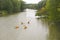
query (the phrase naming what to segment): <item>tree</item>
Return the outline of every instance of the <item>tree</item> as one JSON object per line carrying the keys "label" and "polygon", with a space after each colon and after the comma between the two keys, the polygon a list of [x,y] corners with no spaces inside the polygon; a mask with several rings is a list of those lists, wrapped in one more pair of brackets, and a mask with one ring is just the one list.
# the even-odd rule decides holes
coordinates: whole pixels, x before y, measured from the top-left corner
{"label": "tree", "polygon": [[24,1],[20,1],[20,7],[21,9],[19,10],[23,11],[25,8],[25,2]]}
{"label": "tree", "polygon": [[46,0],[43,0],[39,2],[37,6],[39,7],[36,8],[40,9],[46,5]]}
{"label": "tree", "polygon": [[56,22],[58,20],[56,19],[60,20],[57,18],[60,18],[60,17],[57,16],[60,15],[57,10],[57,7],[59,3],[59,0],[47,0],[46,7],[46,8],[48,12],[49,17],[48,15],[48,17],[50,21],[52,21]]}
{"label": "tree", "polygon": [[8,13],[9,14],[19,12],[23,10],[24,10],[24,8],[25,2],[21,0],[0,0],[0,11],[7,11]]}

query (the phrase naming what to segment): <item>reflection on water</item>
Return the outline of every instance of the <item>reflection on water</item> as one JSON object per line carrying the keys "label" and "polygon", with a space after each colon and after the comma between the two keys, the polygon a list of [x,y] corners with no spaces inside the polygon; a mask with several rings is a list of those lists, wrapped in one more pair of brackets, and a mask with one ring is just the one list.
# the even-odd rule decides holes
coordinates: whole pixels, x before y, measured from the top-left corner
{"label": "reflection on water", "polygon": [[26,9],[26,17],[35,18],[35,14],[37,10]]}
{"label": "reflection on water", "polygon": [[[7,16],[9,17],[0,17],[0,40],[47,40],[48,36],[49,30],[47,26],[48,25],[42,24],[44,23],[40,20],[37,20],[35,17],[36,10],[28,9],[24,12],[22,12],[18,14]],[[25,31],[24,27],[27,27]],[[16,30],[17,27],[18,30]],[[28,23],[29,21],[29,25]]]}
{"label": "reflection on water", "polygon": [[60,40],[60,26],[58,26],[55,24],[50,24],[50,22],[48,26],[48,22],[44,19],[41,20],[46,23],[43,23],[45,26],[47,22],[47,24],[49,29],[49,35],[48,33],[49,37],[48,35],[48,40]]}

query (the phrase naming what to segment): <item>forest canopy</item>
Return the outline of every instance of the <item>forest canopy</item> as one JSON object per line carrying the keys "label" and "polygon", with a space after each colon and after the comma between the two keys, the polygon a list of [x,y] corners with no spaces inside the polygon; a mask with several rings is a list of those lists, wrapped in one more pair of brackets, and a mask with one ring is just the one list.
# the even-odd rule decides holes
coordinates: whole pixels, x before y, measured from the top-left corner
{"label": "forest canopy", "polygon": [[[6,12],[8,14],[19,12],[23,11],[24,9],[25,2],[21,0],[17,1],[19,0],[0,0],[0,14],[6,14],[5,13]],[[3,13],[3,12],[4,12],[4,13]]]}

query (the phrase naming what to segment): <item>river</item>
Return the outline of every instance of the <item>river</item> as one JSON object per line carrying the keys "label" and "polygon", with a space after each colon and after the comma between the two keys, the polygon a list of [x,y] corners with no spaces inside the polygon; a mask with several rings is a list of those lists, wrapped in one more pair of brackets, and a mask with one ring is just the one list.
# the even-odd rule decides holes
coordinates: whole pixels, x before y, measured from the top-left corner
{"label": "river", "polygon": [[[49,32],[49,27],[48,29],[47,25],[44,24],[41,20],[40,18],[40,20],[36,19],[35,13],[36,15],[36,10],[30,9],[26,9],[25,11],[20,13],[8,16],[4,17],[0,17],[0,40],[47,40]],[[26,26],[28,28],[25,29],[22,27]],[[16,27],[17,26],[20,28],[16,29]],[[20,23],[24,22],[23,23],[23,24]],[[28,23],[29,20],[29,25]]]}

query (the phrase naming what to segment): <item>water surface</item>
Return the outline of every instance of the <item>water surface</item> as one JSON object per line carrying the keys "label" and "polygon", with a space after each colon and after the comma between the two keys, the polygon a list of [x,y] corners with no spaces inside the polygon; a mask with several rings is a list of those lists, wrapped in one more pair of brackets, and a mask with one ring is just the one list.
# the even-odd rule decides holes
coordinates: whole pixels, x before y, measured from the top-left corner
{"label": "water surface", "polygon": [[[49,30],[47,26],[47,25],[44,24],[41,20],[37,20],[35,16],[36,12],[36,10],[30,9],[26,9],[25,11],[17,14],[4,17],[0,17],[0,40],[47,40],[48,35],[49,31],[47,30]],[[27,25],[27,29],[25,29],[23,28],[25,24],[26,27]],[[16,26],[19,26],[18,30],[17,28],[16,30]],[[28,20],[30,23],[28,25]],[[23,22],[23,24],[20,23]]]}

